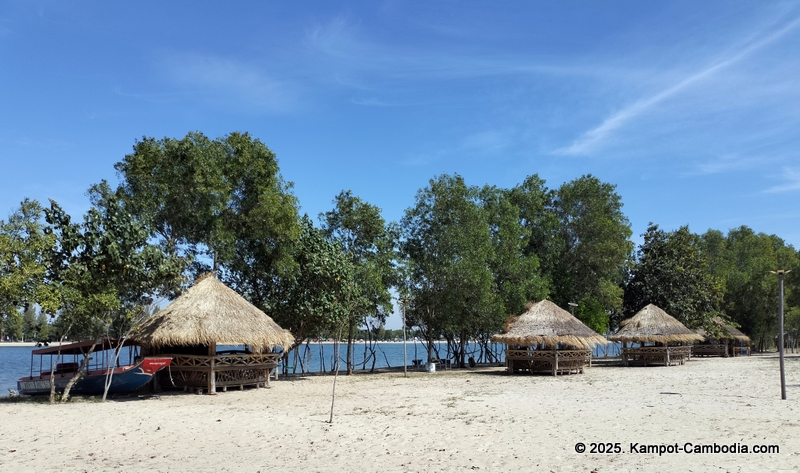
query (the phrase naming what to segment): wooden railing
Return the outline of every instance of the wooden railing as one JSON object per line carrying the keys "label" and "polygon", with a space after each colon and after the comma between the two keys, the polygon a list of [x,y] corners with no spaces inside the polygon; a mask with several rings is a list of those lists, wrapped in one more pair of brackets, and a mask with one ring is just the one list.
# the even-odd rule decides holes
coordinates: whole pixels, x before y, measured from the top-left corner
{"label": "wooden railing", "polygon": [[510,374],[520,371],[535,372],[546,372],[554,375],[563,374],[582,373],[585,365],[591,366],[591,350],[527,350],[507,349],[506,354],[506,363]]}
{"label": "wooden railing", "polygon": [[673,347],[622,347],[622,353],[623,363],[626,365],[663,365],[667,366],[680,364],[681,365],[691,357],[692,350],[692,346],[677,346]]}
{"label": "wooden railing", "polygon": [[692,356],[713,356],[728,357],[728,346],[724,344],[702,344],[698,345],[692,345]]}
{"label": "wooden railing", "polygon": [[162,370],[160,380],[162,385],[178,387],[186,390],[190,388],[201,390],[205,388],[211,393],[216,392],[216,387],[222,387],[225,392],[229,386],[237,386],[242,390],[244,386],[269,387],[270,376],[278,377],[278,361],[281,355],[277,353],[253,354],[237,353],[235,354],[219,354],[215,356],[205,356],[174,354],[165,354],[173,358],[171,366],[166,370]]}

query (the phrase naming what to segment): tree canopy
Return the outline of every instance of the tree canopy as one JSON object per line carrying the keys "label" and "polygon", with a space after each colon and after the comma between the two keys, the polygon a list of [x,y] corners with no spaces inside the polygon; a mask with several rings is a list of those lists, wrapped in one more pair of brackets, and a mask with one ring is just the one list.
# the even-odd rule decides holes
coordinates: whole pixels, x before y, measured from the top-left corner
{"label": "tree canopy", "polygon": [[718,281],[708,270],[709,265],[700,245],[700,238],[690,232],[686,226],[672,232],[667,232],[652,224],[643,236],[644,241],[637,252],[637,257],[631,268],[631,276],[625,289],[624,313],[626,317],[630,317],[649,304],[654,304],[674,317],[689,328],[694,329],[702,327],[711,331],[715,325],[713,321],[720,313],[722,289]]}

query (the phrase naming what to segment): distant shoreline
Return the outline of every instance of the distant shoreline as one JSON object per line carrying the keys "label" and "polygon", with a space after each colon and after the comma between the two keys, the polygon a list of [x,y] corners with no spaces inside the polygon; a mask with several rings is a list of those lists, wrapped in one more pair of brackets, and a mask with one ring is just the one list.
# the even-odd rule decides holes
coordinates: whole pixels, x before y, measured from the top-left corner
{"label": "distant shoreline", "polygon": [[[2,341],[4,342],[0,342],[0,348],[5,347],[36,347],[39,342],[8,342]],[[50,346],[57,346],[59,342],[48,342]],[[64,341],[63,344],[73,343],[70,341]]]}

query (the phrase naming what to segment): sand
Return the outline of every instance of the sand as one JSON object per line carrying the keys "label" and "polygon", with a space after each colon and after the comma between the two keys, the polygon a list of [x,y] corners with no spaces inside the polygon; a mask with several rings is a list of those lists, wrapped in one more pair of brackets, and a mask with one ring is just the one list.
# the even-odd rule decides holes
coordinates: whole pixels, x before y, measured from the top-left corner
{"label": "sand", "polygon": [[[332,376],[281,379],[269,389],[231,391],[214,396],[171,394],[149,399],[131,398],[102,403],[86,402],[55,406],[27,403],[0,403],[0,463],[2,471],[251,472],[311,472],[548,471],[561,472],[689,471],[693,472],[800,471],[800,355],[786,356],[788,400],[781,401],[777,355],[758,355],[734,359],[693,359],[683,366],[637,368],[594,366],[581,375],[553,377],[504,374],[502,367],[460,371],[393,373],[339,377],[333,425],[328,423]],[[685,447],[687,443],[713,446],[778,445],[779,453],[630,453],[644,445]],[[618,443],[622,453],[590,453],[591,443]],[[585,443],[588,451],[576,454],[575,445]]]}

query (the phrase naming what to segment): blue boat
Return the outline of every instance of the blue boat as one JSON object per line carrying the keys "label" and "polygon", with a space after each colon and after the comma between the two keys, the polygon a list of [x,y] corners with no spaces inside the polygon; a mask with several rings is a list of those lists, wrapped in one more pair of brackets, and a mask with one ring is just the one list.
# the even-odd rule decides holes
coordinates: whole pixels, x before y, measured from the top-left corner
{"label": "blue boat", "polygon": [[[109,394],[133,392],[147,384],[155,373],[171,364],[171,357],[140,357],[141,347],[127,341],[120,348],[120,341],[116,339],[103,339],[95,347],[94,351],[89,355],[89,351],[96,342],[86,341],[67,344],[60,347],[54,346],[33,350],[31,354],[31,371],[29,376],[20,378],[17,383],[19,393],[27,395],[50,394],[51,367],[56,363],[53,372],[53,379],[56,391],[62,392],[79,369],[82,361],[88,355],[90,358],[79,381],[72,387],[71,394],[95,395],[104,393],[106,379],[109,373],[113,373],[109,390]],[[129,363],[122,365],[114,360],[118,346],[127,356]]]}

